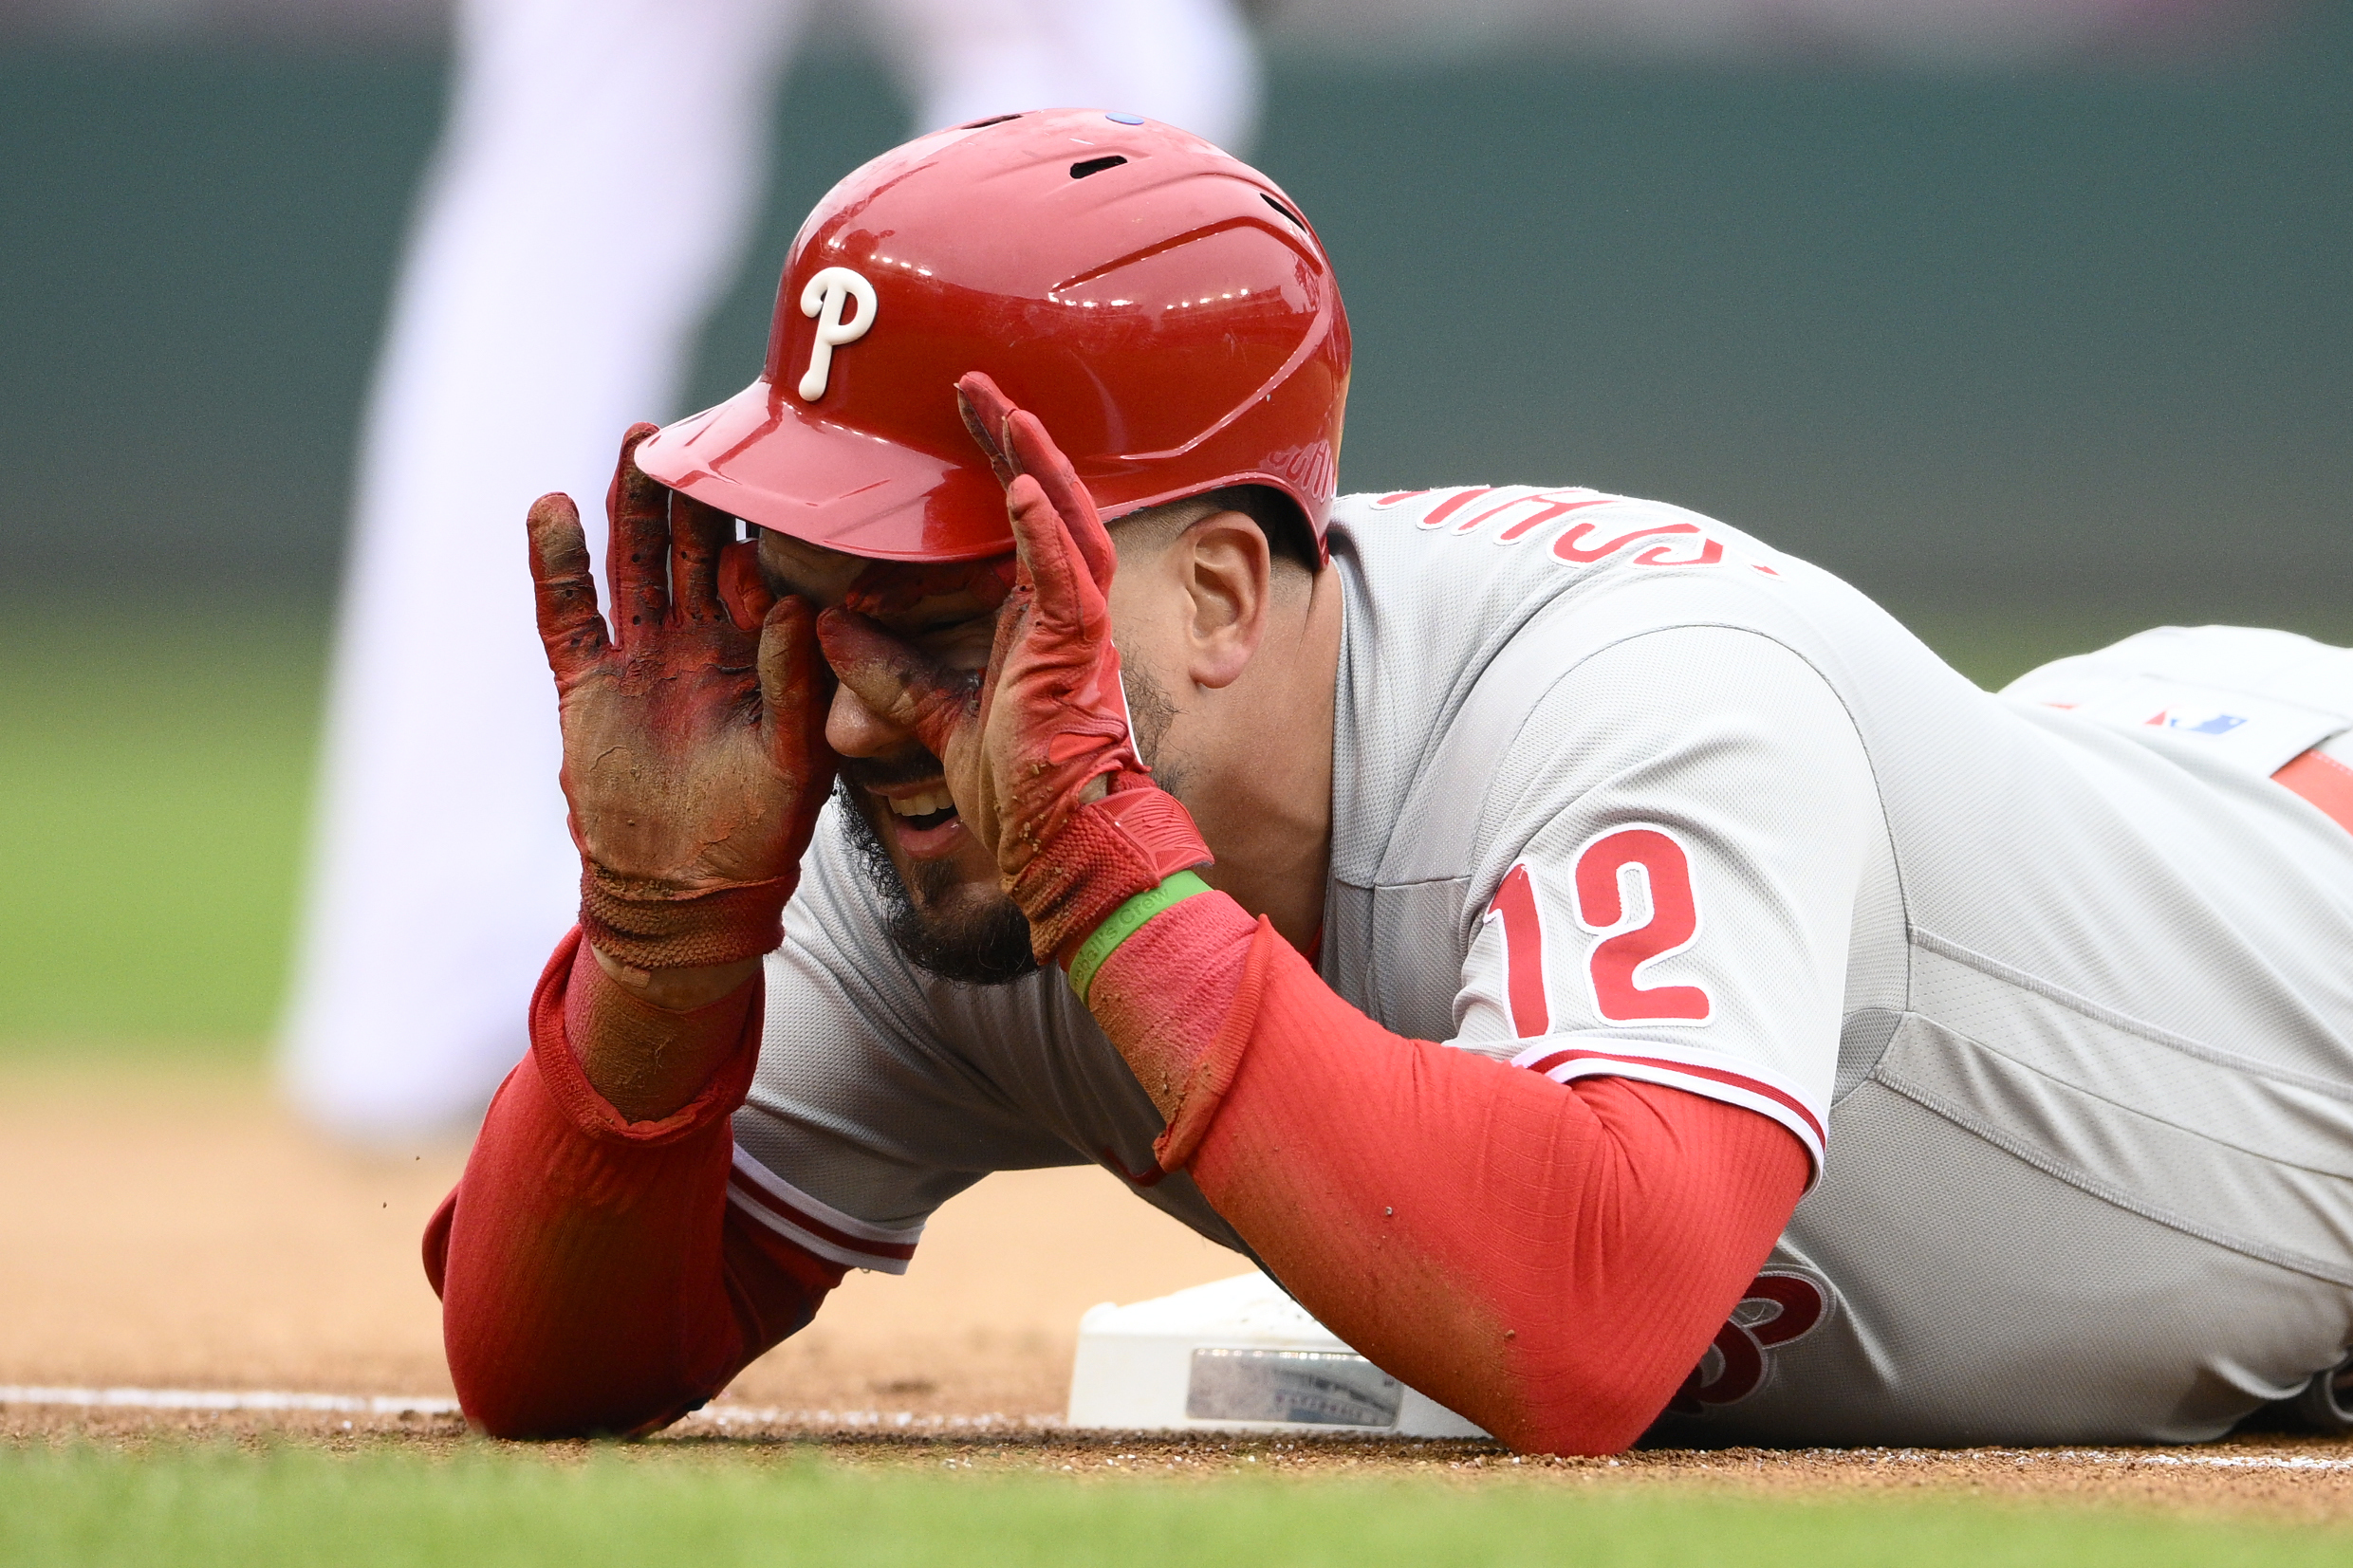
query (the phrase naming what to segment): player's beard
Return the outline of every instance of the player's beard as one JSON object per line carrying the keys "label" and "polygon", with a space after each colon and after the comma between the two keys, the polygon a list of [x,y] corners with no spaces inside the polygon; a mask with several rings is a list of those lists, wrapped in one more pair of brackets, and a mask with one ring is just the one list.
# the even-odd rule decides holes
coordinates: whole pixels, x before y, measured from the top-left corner
{"label": "player's beard", "polygon": [[[886,934],[907,961],[942,980],[978,986],[1008,985],[1038,970],[1027,917],[1010,898],[994,889],[977,899],[956,897],[967,886],[948,860],[912,861],[913,887],[894,861],[869,812],[874,797],[860,785],[907,782],[938,774],[938,763],[927,755],[916,765],[843,760],[836,792],[861,868],[883,904]],[[1138,753],[1166,790],[1181,795],[1181,768],[1160,744],[1177,711],[1164,690],[1144,669],[1129,665],[1122,672]]]}
{"label": "player's beard", "polygon": [[1179,710],[1165,690],[1141,663],[1122,663],[1121,683],[1128,703],[1132,740],[1137,753],[1160,788],[1183,801],[1191,770],[1162,744]]}
{"label": "player's beard", "polygon": [[977,898],[956,896],[969,887],[948,860],[912,861],[912,888],[890,855],[868,812],[873,797],[845,778],[836,786],[842,812],[864,876],[883,903],[885,931],[892,943],[909,962],[942,980],[976,986],[997,986],[1015,982],[1039,968],[1031,950],[1029,923],[1018,906],[993,887]]}

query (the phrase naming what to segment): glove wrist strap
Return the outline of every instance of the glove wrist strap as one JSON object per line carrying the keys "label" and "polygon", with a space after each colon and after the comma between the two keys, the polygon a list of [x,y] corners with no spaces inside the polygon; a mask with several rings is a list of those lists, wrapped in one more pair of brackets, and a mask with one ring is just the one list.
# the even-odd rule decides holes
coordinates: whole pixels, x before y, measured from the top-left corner
{"label": "glove wrist strap", "polygon": [[1039,963],[1056,962],[1067,968],[1079,946],[1130,898],[1161,884],[1177,872],[1210,863],[1213,858],[1182,804],[1139,774],[1114,780],[1108,796],[1072,811],[1048,841],[1004,886],[1030,921],[1033,953]]}
{"label": "glove wrist strap", "polygon": [[728,886],[683,897],[631,897],[608,885],[593,869],[584,870],[580,923],[589,942],[617,962],[646,970],[719,965],[764,954],[782,943],[781,913],[798,876]]}
{"label": "glove wrist strap", "polygon": [[1195,872],[1181,869],[1155,887],[1134,895],[1121,904],[1082,943],[1068,964],[1067,980],[1074,992],[1084,1005],[1096,974],[1114,951],[1154,916],[1189,898],[1213,891]]}

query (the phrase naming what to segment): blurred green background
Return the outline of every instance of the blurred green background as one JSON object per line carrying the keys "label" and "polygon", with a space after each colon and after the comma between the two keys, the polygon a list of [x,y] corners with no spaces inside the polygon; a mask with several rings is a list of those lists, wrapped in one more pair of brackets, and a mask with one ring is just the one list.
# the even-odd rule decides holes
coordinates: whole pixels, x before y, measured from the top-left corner
{"label": "blurred green background", "polygon": [[[1848,575],[1983,683],[2158,620],[2243,620],[2353,642],[2353,7],[2296,9],[2264,40],[2213,59],[2002,70],[1599,63],[1544,54],[1439,60],[1277,54],[1255,157],[1308,209],[1342,270],[1359,350],[1343,487],[1378,489],[1465,481],[1584,483],[1691,504]],[[411,193],[438,124],[446,63],[435,49],[34,40],[0,41],[0,417],[12,459],[0,519],[0,1052],[86,1056],[155,1048],[255,1058],[281,986],[357,415]],[[742,278],[705,333],[695,402],[734,391],[757,367],[776,264],[802,212],[840,174],[903,135],[904,100],[871,59],[841,46],[806,55],[781,98],[773,199]],[[479,569],[521,570],[511,541],[491,540]]]}

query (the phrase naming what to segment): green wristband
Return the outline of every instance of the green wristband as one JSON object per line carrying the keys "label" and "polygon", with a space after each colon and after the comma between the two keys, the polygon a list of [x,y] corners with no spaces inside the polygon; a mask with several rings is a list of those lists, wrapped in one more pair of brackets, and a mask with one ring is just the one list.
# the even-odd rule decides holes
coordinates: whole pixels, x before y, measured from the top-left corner
{"label": "green wristband", "polygon": [[1084,1005],[1087,998],[1093,978],[1114,950],[1158,913],[1188,898],[1213,891],[1194,871],[1177,871],[1157,886],[1125,900],[1081,946],[1067,969],[1068,984]]}

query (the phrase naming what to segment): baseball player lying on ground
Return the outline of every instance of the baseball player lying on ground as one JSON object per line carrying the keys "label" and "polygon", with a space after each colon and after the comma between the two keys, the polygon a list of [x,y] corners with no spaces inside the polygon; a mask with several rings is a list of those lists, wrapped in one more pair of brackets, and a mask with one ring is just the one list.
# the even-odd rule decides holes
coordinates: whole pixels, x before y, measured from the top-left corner
{"label": "baseball player lying on ground", "polygon": [[1123,115],[1055,110],[927,136],[849,176],[815,212],[788,257],[764,375],[731,403],[621,447],[602,614],[572,503],[545,497],[528,519],[541,627],[558,688],[584,906],[530,1002],[532,1043],[425,1242],[464,1409],[501,1435],[647,1431],[695,1407],[810,1318],[848,1267],[902,1271],[934,1208],[992,1170],[1097,1162],[1203,1234],[1247,1253],[1377,1365],[1523,1449],[1597,1452],[1635,1442],[1940,1443],[2209,1438],[2338,1362],[2353,1310],[2353,775],[2328,752],[2353,725],[2353,656],[2276,632],[2156,633],[1984,694],[1833,577],[1690,511],[1576,488],[1486,487],[1332,499],[1349,350],[1323,249],[1278,187],[1192,137]]}

